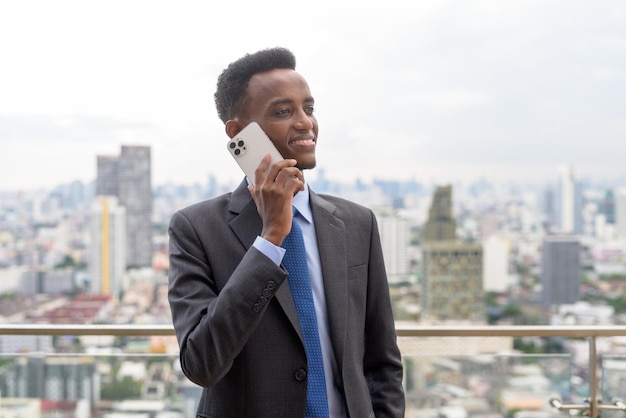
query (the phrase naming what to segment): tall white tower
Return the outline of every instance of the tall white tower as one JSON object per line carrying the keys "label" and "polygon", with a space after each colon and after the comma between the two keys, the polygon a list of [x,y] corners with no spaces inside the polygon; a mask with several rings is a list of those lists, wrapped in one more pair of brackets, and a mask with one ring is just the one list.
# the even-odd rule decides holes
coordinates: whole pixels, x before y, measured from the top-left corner
{"label": "tall white tower", "polygon": [[556,198],[556,220],[559,231],[564,234],[582,234],[582,195],[580,183],[576,177],[573,166],[561,166],[559,169],[559,175]]}
{"label": "tall white tower", "polygon": [[118,204],[118,198],[111,196],[97,196],[92,205],[90,225],[91,239],[90,259],[91,293],[110,294],[117,297],[122,289],[123,280],[126,269],[126,209]]}
{"label": "tall white tower", "polygon": [[375,210],[379,228],[384,261],[389,281],[396,282],[406,280],[409,273],[408,248],[409,242],[409,228],[407,220],[399,215],[397,212],[390,208],[379,208]]}
{"label": "tall white tower", "polygon": [[483,240],[483,290],[491,292],[505,292],[510,286],[509,262],[510,250],[510,242],[501,235],[495,234]]}

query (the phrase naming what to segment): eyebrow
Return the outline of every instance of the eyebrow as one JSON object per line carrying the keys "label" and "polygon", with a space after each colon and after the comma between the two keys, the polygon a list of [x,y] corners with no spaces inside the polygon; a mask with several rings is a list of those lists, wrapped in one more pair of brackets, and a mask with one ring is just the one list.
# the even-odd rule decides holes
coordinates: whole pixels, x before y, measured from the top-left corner
{"label": "eyebrow", "polygon": [[[271,105],[272,106],[283,104],[291,104],[295,101],[294,100],[287,98],[283,99],[278,99],[272,102]],[[314,103],[314,98],[312,97],[307,97],[304,101],[304,103]]]}

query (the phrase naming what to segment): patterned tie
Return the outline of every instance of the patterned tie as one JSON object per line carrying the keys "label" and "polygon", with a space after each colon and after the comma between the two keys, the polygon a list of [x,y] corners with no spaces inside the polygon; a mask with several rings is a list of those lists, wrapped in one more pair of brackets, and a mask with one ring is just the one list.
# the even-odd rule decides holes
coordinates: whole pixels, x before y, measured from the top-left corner
{"label": "patterned tie", "polygon": [[294,300],[303,335],[308,364],[308,386],[306,410],[306,418],[329,417],[323,361],[314,304],[302,231],[295,217],[297,213],[295,207],[291,231],[283,242],[282,247],[286,249],[283,261],[285,267],[289,274],[288,279]]}

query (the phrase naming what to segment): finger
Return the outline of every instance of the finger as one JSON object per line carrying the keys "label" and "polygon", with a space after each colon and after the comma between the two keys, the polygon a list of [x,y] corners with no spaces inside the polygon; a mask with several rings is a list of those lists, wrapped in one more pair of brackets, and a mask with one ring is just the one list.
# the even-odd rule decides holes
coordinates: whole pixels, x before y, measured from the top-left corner
{"label": "finger", "polygon": [[304,187],[304,180],[300,171],[291,171],[286,169],[282,169],[278,174],[275,180],[274,184],[282,188],[283,187],[291,191],[298,190],[302,190]]}
{"label": "finger", "polygon": [[[287,170],[294,169],[297,162],[295,159],[285,159],[270,165],[267,170],[266,174],[266,178],[276,181],[277,177],[281,174],[283,170]],[[286,172],[290,174],[292,172],[288,171]]]}
{"label": "finger", "polygon": [[296,176],[291,176],[289,177],[288,177],[285,183],[285,188],[293,195],[294,195],[298,192],[304,190],[304,184],[303,180]]}
{"label": "finger", "polygon": [[255,184],[260,184],[264,182],[266,178],[270,165],[271,159],[270,153],[266,154],[257,167],[255,171]]}
{"label": "finger", "polygon": [[302,181],[304,181],[304,177],[302,171],[296,167],[294,166],[288,166],[290,167],[285,167],[280,170],[277,174],[277,179],[279,175],[282,178],[295,177]]}

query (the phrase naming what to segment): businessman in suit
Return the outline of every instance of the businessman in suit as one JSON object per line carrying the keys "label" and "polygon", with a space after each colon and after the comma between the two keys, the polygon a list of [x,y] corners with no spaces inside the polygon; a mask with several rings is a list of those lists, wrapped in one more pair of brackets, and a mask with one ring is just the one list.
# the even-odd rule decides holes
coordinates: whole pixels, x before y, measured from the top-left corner
{"label": "businessman in suit", "polygon": [[[315,167],[318,124],[314,114],[314,101],[305,79],[295,71],[295,57],[284,48],[274,48],[247,55],[229,65],[219,77],[215,101],[227,135],[232,138],[251,121],[258,122],[285,159],[272,164],[268,155],[260,162],[253,179],[245,179],[233,192],[189,207],[174,214],[170,224],[170,242],[169,299],[179,345],[182,369],[189,379],[204,388],[197,417],[305,417],[314,416],[367,418],[404,416],[401,356],[397,346],[387,281],[375,216],[369,209],[337,197],[315,194],[307,185],[303,172]],[[312,395],[308,393],[310,370],[299,315],[283,258],[286,250],[281,246],[292,229],[292,219],[303,233],[323,363],[324,395],[323,412],[311,412]]]}

